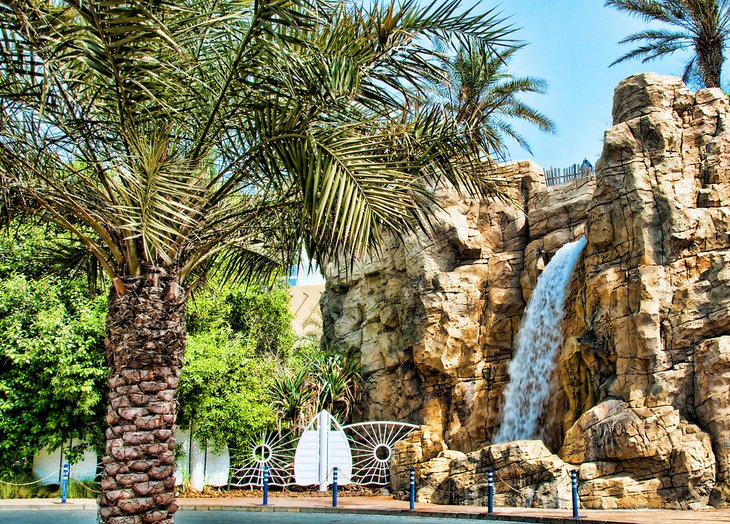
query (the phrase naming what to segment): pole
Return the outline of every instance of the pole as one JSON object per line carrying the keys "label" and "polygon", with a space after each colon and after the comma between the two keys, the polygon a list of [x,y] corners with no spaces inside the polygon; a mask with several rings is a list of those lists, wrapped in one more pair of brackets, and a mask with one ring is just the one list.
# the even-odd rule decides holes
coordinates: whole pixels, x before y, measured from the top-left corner
{"label": "pole", "polygon": [[332,503],[332,507],[337,507],[338,501],[338,468],[334,466],[333,471],[333,488]]}
{"label": "pole", "polygon": [[65,504],[67,500],[68,482],[69,484],[70,467],[69,463],[63,463],[62,473],[61,490],[62,488],[61,500],[62,504]]}
{"label": "pole", "polygon": [[487,471],[488,500],[488,513],[491,514],[494,512],[494,472],[492,467],[489,467]]}
{"label": "pole", "polygon": [[268,502],[269,480],[269,469],[268,465],[264,465],[263,480],[263,499],[262,506],[268,506]]}
{"label": "pole", "polygon": [[330,426],[330,415],[325,409],[319,413],[318,421],[319,441],[319,478],[320,484],[319,491],[323,492],[327,491],[327,478],[329,470],[328,465],[328,437]]}
{"label": "pole", "polygon": [[572,501],[572,518],[576,519],[580,518],[578,510],[579,505],[578,494],[578,470],[571,470]]}
{"label": "pole", "polygon": [[410,501],[409,508],[412,512],[415,508],[415,468],[411,467],[410,470]]}

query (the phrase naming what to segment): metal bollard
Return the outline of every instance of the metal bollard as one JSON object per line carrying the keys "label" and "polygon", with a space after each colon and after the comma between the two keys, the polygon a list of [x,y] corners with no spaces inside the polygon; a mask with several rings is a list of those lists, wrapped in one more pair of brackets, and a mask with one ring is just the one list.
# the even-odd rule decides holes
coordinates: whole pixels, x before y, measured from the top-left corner
{"label": "metal bollard", "polygon": [[488,498],[488,513],[491,514],[494,512],[494,475],[493,468],[489,467],[487,471],[487,476]]}
{"label": "metal bollard", "polygon": [[337,507],[338,501],[338,468],[334,466],[333,471],[333,490],[332,507]]}
{"label": "metal bollard", "polygon": [[571,470],[572,501],[572,511],[573,509],[572,518],[576,519],[580,518],[578,510],[579,506],[578,491],[578,470]]}
{"label": "metal bollard", "polygon": [[409,508],[412,512],[415,508],[415,468],[411,467],[410,470],[410,489]]}
{"label": "metal bollard", "polygon": [[64,505],[67,500],[68,482],[69,484],[70,467],[69,463],[64,463],[63,466],[62,471],[61,488],[62,492],[61,497],[61,501]]}
{"label": "metal bollard", "polygon": [[263,499],[262,506],[268,506],[268,502],[269,480],[269,469],[268,465],[264,465],[263,480]]}

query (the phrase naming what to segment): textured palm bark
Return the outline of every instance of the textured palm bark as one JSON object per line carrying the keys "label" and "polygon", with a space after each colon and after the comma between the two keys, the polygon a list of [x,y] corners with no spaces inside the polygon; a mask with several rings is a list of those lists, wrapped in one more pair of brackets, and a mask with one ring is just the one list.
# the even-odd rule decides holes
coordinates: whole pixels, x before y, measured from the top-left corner
{"label": "textured palm bark", "polygon": [[723,52],[724,42],[720,35],[713,40],[707,43],[706,41],[703,49],[696,48],[697,52],[699,65],[702,72],[705,87],[721,87],[721,73],[724,60],[724,54]]}
{"label": "textured palm bark", "polygon": [[107,415],[106,452],[101,484],[103,492],[99,499],[100,519],[108,524],[174,523],[173,514],[177,509],[174,498],[175,482],[175,441],[173,436],[175,419],[175,395],[183,362],[185,343],[185,296],[175,279],[161,270],[154,269],[139,277],[122,278],[128,293],[122,294],[113,290],[110,300],[105,343],[109,369],[109,403]]}

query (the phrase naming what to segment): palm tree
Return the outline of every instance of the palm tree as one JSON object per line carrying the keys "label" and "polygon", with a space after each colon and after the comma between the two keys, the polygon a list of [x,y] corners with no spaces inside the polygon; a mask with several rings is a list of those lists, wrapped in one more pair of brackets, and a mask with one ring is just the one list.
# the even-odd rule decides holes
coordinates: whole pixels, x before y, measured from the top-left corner
{"label": "palm tree", "polygon": [[544,80],[532,77],[516,77],[507,70],[515,52],[524,46],[516,45],[504,50],[484,48],[475,42],[468,42],[459,49],[457,54],[446,61],[443,78],[433,88],[436,102],[444,105],[454,116],[462,131],[490,157],[504,158],[506,153],[506,140],[511,138],[530,153],[530,147],[526,140],[515,128],[513,124],[519,121],[533,125],[543,131],[552,133],[555,129],[554,123],[546,116],[520,100],[521,95],[531,93],[544,94],[548,86]]}
{"label": "palm tree", "polygon": [[25,214],[65,227],[94,256],[111,283],[105,345],[109,371],[108,425],[99,515],[104,522],[174,522],[175,395],[184,355],[186,302],[191,289],[213,270],[222,278],[266,278],[291,265],[305,245],[311,257],[321,262],[331,257],[350,259],[378,247],[385,232],[401,235],[428,225],[432,199],[429,188],[445,180],[472,194],[491,195],[499,188],[483,174],[485,156],[474,157],[473,148],[448,113],[435,108],[415,108],[408,102],[435,80],[440,53],[428,46],[433,37],[471,40],[486,48],[508,44],[511,29],[492,12],[476,16],[462,11],[458,0],[438,1],[423,9],[414,1],[372,2],[366,7],[336,0],[155,0],[20,0],[0,2],[0,210],[6,219]]}
{"label": "palm tree", "polygon": [[649,29],[630,35],[620,42],[640,45],[616,60],[612,65],[634,58],[641,58],[643,63],[683,50],[692,50],[692,56],[685,65],[683,76],[685,82],[696,78],[706,87],[720,87],[722,67],[725,59],[724,54],[730,28],[730,0],[608,0],[604,4],[637,16],[648,22],[661,22],[672,26],[676,29]]}

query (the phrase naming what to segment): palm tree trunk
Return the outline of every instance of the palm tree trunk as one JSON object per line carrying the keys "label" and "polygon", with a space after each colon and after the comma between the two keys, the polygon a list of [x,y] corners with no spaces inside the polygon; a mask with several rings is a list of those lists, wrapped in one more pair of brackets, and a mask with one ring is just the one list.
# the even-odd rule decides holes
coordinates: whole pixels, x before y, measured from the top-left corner
{"label": "palm tree trunk", "polygon": [[698,60],[705,87],[711,88],[716,87],[721,87],[721,72],[724,61],[723,47],[724,41],[718,38],[718,41],[714,41],[708,44],[701,50],[697,47]]}
{"label": "palm tree trunk", "polygon": [[173,514],[177,509],[174,499],[175,481],[175,441],[173,436],[175,419],[175,396],[184,356],[186,303],[184,290],[177,284],[177,279],[154,267],[143,276],[122,278],[121,294],[117,289],[111,291],[105,343],[109,369],[109,402],[107,414],[106,452],[101,483],[103,492],[99,499],[101,521],[111,524],[174,523]]}

